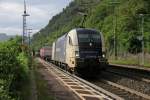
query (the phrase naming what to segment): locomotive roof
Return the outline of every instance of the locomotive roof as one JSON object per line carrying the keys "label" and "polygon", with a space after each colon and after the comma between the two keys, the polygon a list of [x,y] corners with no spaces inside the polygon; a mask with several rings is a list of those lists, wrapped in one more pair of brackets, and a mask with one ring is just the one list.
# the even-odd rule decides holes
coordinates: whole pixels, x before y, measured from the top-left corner
{"label": "locomotive roof", "polygon": [[[94,29],[90,28],[75,28],[71,30],[72,32],[73,30],[77,32],[77,33],[83,31],[92,31],[96,33],[100,33],[100,34],[102,33]],[[55,41],[59,41],[63,39],[65,38],[63,37],[66,37],[70,31],[69,31],[69,32],[64,34],[55,40]]]}
{"label": "locomotive roof", "polygon": [[77,31],[87,30],[88,32],[88,30],[91,31],[96,31],[97,33],[97,30],[89,28],[76,28]]}

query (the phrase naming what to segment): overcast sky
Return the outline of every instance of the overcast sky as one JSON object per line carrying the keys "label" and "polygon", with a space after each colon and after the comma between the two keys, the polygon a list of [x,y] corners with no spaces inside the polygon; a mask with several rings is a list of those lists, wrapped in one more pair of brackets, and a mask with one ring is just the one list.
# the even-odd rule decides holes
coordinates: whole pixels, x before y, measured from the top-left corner
{"label": "overcast sky", "polygon": [[[52,17],[53,16],[62,11],[62,9],[66,7],[72,0],[26,0],[27,4],[27,13],[31,15],[27,18],[27,20],[28,28],[32,28],[34,33],[38,31],[42,28],[43,28],[47,25],[49,21]],[[17,35],[15,34],[21,35],[22,33],[22,21],[23,7],[23,0],[0,0],[0,33],[7,33],[9,35]]]}

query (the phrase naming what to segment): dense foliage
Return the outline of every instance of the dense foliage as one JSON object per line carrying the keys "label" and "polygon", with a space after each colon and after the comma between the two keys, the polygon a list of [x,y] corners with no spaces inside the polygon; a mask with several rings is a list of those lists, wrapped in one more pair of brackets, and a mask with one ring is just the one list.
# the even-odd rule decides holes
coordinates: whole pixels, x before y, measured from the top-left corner
{"label": "dense foliage", "polygon": [[24,82],[26,81],[28,77],[27,77],[29,69],[28,66],[29,66],[29,62],[28,58],[29,56],[27,52],[22,52],[21,47],[19,43],[20,43],[20,38],[18,37],[15,39],[13,39],[6,42],[0,43],[0,100],[12,100],[14,99],[19,100],[21,98],[20,95],[21,94],[20,91]]}
{"label": "dense foliage", "polygon": [[[144,31],[144,35],[145,51],[146,51],[150,52],[150,36],[149,32],[150,28],[150,17],[148,14],[150,11],[150,1],[148,0],[96,0],[75,0],[69,4],[69,6],[62,10],[64,11],[55,16],[50,20],[48,25],[39,32],[33,36],[33,46],[37,49],[44,45],[51,45],[54,40],[66,32],[73,28],[81,26],[81,22],[83,18],[83,16],[80,12],[87,14],[86,20],[84,24],[84,26],[90,28],[94,28],[102,32],[104,34],[107,50],[108,48],[109,52],[113,52],[114,30],[116,31],[117,45],[121,52],[122,51],[127,51],[131,53],[140,52],[141,50],[141,45],[142,39],[140,39],[141,37],[141,31],[142,23],[141,21],[143,17],[144,19],[144,24],[143,22]],[[144,17],[140,16],[140,14],[144,14]],[[116,2],[118,3],[113,3]]]}

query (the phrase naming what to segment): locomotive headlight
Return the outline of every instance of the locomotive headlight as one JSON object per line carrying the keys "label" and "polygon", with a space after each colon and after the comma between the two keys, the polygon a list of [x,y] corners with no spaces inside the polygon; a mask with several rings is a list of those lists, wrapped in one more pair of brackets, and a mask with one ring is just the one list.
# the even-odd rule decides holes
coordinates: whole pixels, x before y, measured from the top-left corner
{"label": "locomotive headlight", "polygon": [[105,52],[102,52],[102,57],[105,58],[106,56]]}
{"label": "locomotive headlight", "polygon": [[102,57],[105,58],[105,54],[102,54]]}
{"label": "locomotive headlight", "polygon": [[78,57],[79,57],[79,51],[75,51],[75,56]]}

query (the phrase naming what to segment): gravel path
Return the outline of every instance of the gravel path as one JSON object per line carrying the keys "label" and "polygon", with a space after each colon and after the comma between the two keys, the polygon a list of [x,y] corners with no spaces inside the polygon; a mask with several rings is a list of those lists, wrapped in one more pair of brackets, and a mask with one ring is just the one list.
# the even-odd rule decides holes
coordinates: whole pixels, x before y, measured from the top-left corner
{"label": "gravel path", "polygon": [[44,66],[40,66],[42,67],[38,68],[39,74],[40,72],[43,77],[43,79],[47,81],[48,85],[48,87],[47,87],[49,91],[49,94],[53,96],[54,96],[55,100],[79,100],[78,96],[77,98],[75,94],[73,94],[73,92],[68,89],[68,88],[63,85],[63,83],[62,83],[58,80],[56,76],[51,73],[50,73],[46,70]]}

